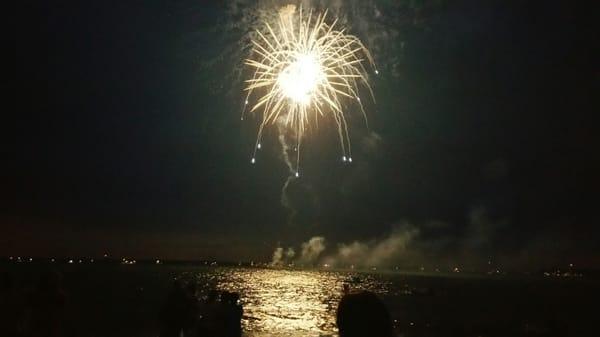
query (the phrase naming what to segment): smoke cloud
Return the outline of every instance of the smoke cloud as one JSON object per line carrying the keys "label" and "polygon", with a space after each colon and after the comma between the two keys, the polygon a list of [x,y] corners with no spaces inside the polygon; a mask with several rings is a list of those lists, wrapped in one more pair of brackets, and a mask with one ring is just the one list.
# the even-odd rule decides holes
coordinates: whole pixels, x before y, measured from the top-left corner
{"label": "smoke cloud", "polygon": [[274,266],[280,266],[292,263],[298,263],[304,266],[310,266],[316,264],[319,260],[319,258],[326,247],[325,238],[320,236],[316,236],[301,244],[301,249],[300,256],[295,261],[296,253],[293,247],[284,248],[279,246],[274,250],[271,265]]}
{"label": "smoke cloud", "polygon": [[303,264],[312,264],[316,263],[320,255],[325,249],[325,238],[320,236],[316,236],[301,245],[301,254],[299,262]]}
{"label": "smoke cloud", "polygon": [[288,247],[285,251],[283,247],[278,247],[274,250],[271,265],[274,266],[281,266],[287,264],[291,262],[295,256],[295,251],[292,247]]}
{"label": "smoke cloud", "polygon": [[357,240],[338,244],[332,247],[327,252],[326,239],[322,236],[315,236],[300,244],[300,255],[295,259],[295,253],[291,247],[286,251],[278,246],[273,255],[273,265],[279,265],[286,263],[296,263],[303,266],[311,266],[323,264],[341,268],[353,267],[360,268],[383,267],[393,267],[410,268],[425,267],[429,269],[439,268],[447,270],[459,266],[466,268],[484,268],[489,265],[491,261],[500,261],[499,256],[494,256],[495,248],[495,240],[501,231],[509,222],[505,219],[494,219],[485,207],[479,206],[469,210],[466,215],[467,220],[462,231],[455,231],[456,226],[440,221],[433,221],[417,225],[406,222],[395,225],[387,236],[361,241]]}
{"label": "smoke cloud", "polygon": [[291,247],[289,247],[286,252],[286,258],[289,259],[293,259],[295,255],[295,250]]}
{"label": "smoke cloud", "polygon": [[281,247],[277,247],[274,252],[273,255],[271,265],[275,266],[280,265],[282,264],[283,252],[283,248]]}
{"label": "smoke cloud", "polygon": [[281,204],[288,212],[288,224],[301,223],[309,223],[317,207],[317,198],[315,193],[311,186],[305,182],[303,182],[299,179],[300,175],[298,164],[299,147],[296,131],[285,126],[285,117],[281,116],[277,121],[278,138],[281,148],[281,152],[280,156],[288,168],[288,175],[281,189]]}
{"label": "smoke cloud", "polygon": [[381,240],[371,240],[367,242],[356,241],[349,243],[342,243],[338,245],[336,253],[325,258],[324,262],[330,265],[342,267],[351,266],[364,267],[383,266],[395,263],[409,255],[415,255],[409,249],[414,239],[418,237],[419,233],[419,229],[413,226],[406,225],[401,228],[396,229],[387,237]]}
{"label": "smoke cloud", "polygon": [[[336,251],[333,255],[322,257],[323,253],[326,249],[326,241],[324,237],[320,236],[316,236],[301,244],[301,250],[300,255],[297,260],[294,260],[295,252],[290,246],[285,252],[283,247],[276,247],[273,256],[272,265],[277,266],[294,262],[304,266],[311,266],[321,263],[325,263],[335,266],[341,267],[354,266],[361,267],[384,266],[396,261],[404,255],[408,253],[408,248],[412,241],[418,236],[419,232],[417,228],[408,225],[394,231],[391,235],[381,240],[372,240],[368,242],[355,241],[350,243],[342,243],[338,245]],[[409,255],[413,255],[412,251]]]}
{"label": "smoke cloud", "polygon": [[279,117],[277,121],[278,138],[281,148],[281,157],[288,169],[288,176],[281,190],[281,205],[288,210],[289,214],[288,223],[291,223],[297,214],[297,210],[291,198],[289,189],[291,184],[297,177],[297,173],[291,161],[290,156],[291,147],[288,142],[288,134],[290,131],[285,127],[284,117]]}

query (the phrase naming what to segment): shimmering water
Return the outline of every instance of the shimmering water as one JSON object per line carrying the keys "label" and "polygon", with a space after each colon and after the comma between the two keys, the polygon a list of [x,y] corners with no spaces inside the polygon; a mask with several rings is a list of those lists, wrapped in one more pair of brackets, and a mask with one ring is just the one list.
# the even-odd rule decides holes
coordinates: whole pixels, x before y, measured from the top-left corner
{"label": "shimmering water", "polygon": [[360,277],[346,273],[333,272],[263,269],[240,269],[222,268],[208,274],[202,272],[185,276],[195,278],[201,288],[209,289],[214,287],[220,290],[234,291],[241,295],[240,301],[244,309],[244,314],[242,324],[247,336],[279,335],[284,336],[333,336],[337,335],[335,316],[337,305],[342,295],[343,284],[350,280],[355,281],[354,288],[374,291],[381,294],[388,292],[387,282],[380,280],[368,275],[364,275]]}

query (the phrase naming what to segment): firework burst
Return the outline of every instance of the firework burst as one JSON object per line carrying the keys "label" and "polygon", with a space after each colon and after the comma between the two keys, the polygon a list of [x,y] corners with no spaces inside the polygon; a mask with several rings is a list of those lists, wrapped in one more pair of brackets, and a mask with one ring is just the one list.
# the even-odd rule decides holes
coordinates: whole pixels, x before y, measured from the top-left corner
{"label": "firework burst", "polygon": [[344,28],[336,28],[337,18],[330,24],[326,23],[327,11],[317,14],[312,11],[304,12],[293,5],[288,5],[280,9],[277,22],[273,25],[266,22],[262,31],[257,31],[257,38],[252,40],[253,47],[251,57],[245,60],[245,64],[251,69],[253,76],[245,81],[247,94],[242,115],[251,112],[262,114],[253,156],[250,162],[255,163],[256,152],[261,146],[261,139],[265,127],[276,123],[294,132],[296,159],[294,175],[298,176],[298,169],[300,158],[300,147],[305,131],[312,126],[317,127],[320,118],[333,118],[339,135],[343,161],[352,161],[352,153],[345,110],[351,105],[358,105],[366,122],[367,118],[359,94],[359,86],[366,88],[373,98],[373,93],[369,84],[365,63],[375,68],[371,54],[357,37],[346,33]]}

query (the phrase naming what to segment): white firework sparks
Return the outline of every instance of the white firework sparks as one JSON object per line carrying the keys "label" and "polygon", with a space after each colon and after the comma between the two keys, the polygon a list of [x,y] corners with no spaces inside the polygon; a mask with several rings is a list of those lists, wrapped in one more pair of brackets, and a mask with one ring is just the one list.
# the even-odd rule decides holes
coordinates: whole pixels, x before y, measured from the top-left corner
{"label": "white firework sparks", "polygon": [[336,28],[337,18],[330,24],[326,23],[327,12],[316,14],[311,10],[304,14],[301,7],[298,12],[293,4],[281,8],[278,21],[274,26],[265,21],[265,30],[257,31],[258,37],[252,41],[253,47],[251,57],[245,60],[245,64],[251,68],[253,77],[245,81],[247,94],[242,118],[247,111],[262,113],[252,163],[254,163],[256,152],[259,148],[265,126],[281,123],[295,132],[296,146],[296,172],[298,172],[301,142],[305,132],[310,125],[317,126],[320,118],[332,117],[335,122],[339,136],[343,161],[351,162],[352,154],[347,122],[345,116],[345,110],[352,104],[359,106],[366,123],[366,114],[359,96],[359,85],[365,87],[373,97],[364,63],[375,68],[372,56],[360,40],[355,36],[345,33],[345,28]]}

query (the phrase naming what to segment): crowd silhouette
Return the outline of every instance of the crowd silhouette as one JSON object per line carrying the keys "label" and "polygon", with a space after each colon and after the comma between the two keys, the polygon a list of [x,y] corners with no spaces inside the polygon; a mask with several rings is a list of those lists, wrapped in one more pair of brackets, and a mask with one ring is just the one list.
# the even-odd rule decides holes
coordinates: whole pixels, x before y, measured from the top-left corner
{"label": "crowd silhouette", "polygon": [[[195,283],[191,282],[185,285],[180,280],[176,280],[171,289],[160,312],[160,320],[161,326],[160,337],[200,336],[223,337],[236,337],[242,335],[241,322],[243,309],[239,302],[239,294],[231,292],[211,290],[204,300],[199,300]],[[383,302],[373,293],[368,291],[352,292],[346,283],[343,289],[343,296],[338,307],[336,319],[339,331],[340,337],[393,337],[393,326],[389,312]]]}
{"label": "crowd silhouette", "polygon": [[363,291],[355,293],[351,293],[347,287],[343,288],[345,293],[339,304],[336,317],[336,321],[339,331],[340,337],[393,337],[393,326],[390,314],[383,302],[373,293],[368,291]]}
{"label": "crowd silhouette", "polygon": [[160,337],[179,337],[183,334],[185,336],[197,336],[232,337],[241,336],[241,322],[243,311],[242,307],[239,303],[239,294],[230,292],[213,290],[208,293],[205,300],[199,300],[195,283],[191,282],[184,285],[180,280],[176,279],[159,314],[160,328]]}
{"label": "crowd silhouette", "polygon": [[[200,296],[196,283],[175,280],[159,310],[159,337],[239,337],[243,334],[241,324],[243,312],[239,294],[234,292],[211,290],[204,296]],[[3,272],[0,276],[0,336],[30,337],[54,337],[65,336],[64,325],[66,316],[67,294],[62,285],[62,276],[58,272],[50,271],[41,274],[37,283],[28,292],[18,287],[9,273]],[[366,291],[352,292],[346,284],[343,289],[343,296],[339,304],[336,317],[340,337],[393,337],[393,331],[390,315],[384,304],[375,294]]]}
{"label": "crowd silhouette", "polygon": [[8,336],[56,337],[64,335],[65,312],[67,297],[62,285],[62,277],[60,273],[52,271],[42,273],[35,287],[30,292],[24,292],[16,283],[9,273],[3,273],[1,277],[0,306],[0,336]]}

